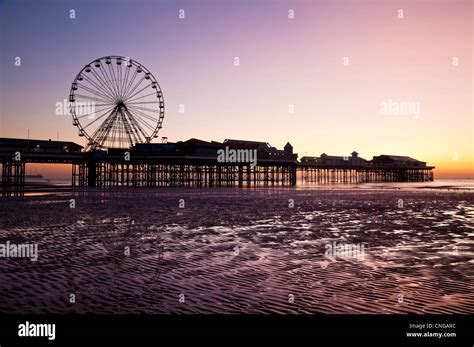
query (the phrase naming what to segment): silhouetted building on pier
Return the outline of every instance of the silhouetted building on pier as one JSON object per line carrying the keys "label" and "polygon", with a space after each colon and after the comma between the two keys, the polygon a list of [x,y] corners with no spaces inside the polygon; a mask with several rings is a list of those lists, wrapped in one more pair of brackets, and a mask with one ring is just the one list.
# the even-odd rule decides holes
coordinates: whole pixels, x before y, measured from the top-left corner
{"label": "silhouetted building on pier", "polygon": [[0,138],[0,152],[8,152],[10,151],[46,153],[79,153],[84,147],[75,143],[67,141],[38,140],[30,139],[5,138]]}
{"label": "silhouetted building on pier", "polygon": [[293,148],[289,142],[282,151],[264,142],[237,140],[226,139],[222,143],[214,141],[209,142],[193,138],[186,141],[180,141],[175,143],[147,144],[138,144],[133,148],[133,153],[147,156],[159,154],[165,156],[194,157],[210,158],[214,159],[217,158],[218,150],[222,150],[226,148],[240,150],[257,150],[257,159],[266,160],[276,160],[297,161],[297,154],[293,154]]}
{"label": "silhouetted building on pier", "polygon": [[426,166],[426,162],[420,161],[407,156],[384,155],[374,156],[371,162],[373,165],[382,166],[401,166],[418,167],[422,167]]}
{"label": "silhouetted building on pier", "polygon": [[328,155],[324,153],[319,157],[315,157],[305,156],[301,158],[300,162],[304,164],[309,164],[325,166],[343,166],[341,167],[348,166],[364,166],[368,164],[368,161],[358,156],[358,153],[355,151],[353,151],[350,156],[338,156]]}

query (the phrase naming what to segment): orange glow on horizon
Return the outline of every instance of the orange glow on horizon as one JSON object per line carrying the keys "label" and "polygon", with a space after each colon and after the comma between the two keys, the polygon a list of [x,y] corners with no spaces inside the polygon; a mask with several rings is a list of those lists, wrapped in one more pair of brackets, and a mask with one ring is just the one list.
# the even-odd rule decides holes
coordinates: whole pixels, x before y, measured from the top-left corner
{"label": "orange glow on horizon", "polygon": [[[474,179],[474,166],[473,161],[453,161],[440,162],[436,163],[432,162],[428,162],[427,165],[431,166],[435,166],[434,173],[435,180],[438,179]],[[70,164],[27,164],[26,169],[27,174],[42,174],[47,179],[71,179],[72,165]],[[301,158],[300,154],[299,158]]]}

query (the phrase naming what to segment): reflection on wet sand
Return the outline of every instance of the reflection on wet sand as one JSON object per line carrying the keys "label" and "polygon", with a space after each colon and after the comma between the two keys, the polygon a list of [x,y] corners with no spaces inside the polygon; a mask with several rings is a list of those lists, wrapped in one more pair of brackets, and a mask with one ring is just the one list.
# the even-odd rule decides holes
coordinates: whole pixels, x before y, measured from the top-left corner
{"label": "reflection on wet sand", "polygon": [[[260,189],[180,189],[100,191],[92,190],[73,196],[65,194],[0,199],[0,242],[38,243],[39,257],[36,263],[23,259],[0,258],[0,312],[8,313],[316,313],[473,313],[474,301],[474,194],[469,192],[360,190]],[[328,244],[364,245],[364,257],[325,256]],[[69,208],[71,197],[76,200],[76,209]],[[75,295],[75,304],[68,299],[71,292]],[[179,199],[184,199],[185,207],[179,208]],[[294,200],[294,207],[290,208],[289,200]]]}

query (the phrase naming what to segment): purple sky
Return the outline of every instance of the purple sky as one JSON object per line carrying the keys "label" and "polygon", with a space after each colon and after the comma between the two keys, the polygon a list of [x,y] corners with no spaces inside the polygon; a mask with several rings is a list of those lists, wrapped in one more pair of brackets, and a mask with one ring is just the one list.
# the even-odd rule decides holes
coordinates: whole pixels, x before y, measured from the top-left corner
{"label": "purple sky", "polygon": [[[56,103],[67,98],[71,83],[84,64],[105,55],[124,55],[138,60],[152,72],[160,83],[165,97],[166,113],[161,135],[173,142],[193,137],[219,141],[229,138],[267,141],[280,148],[289,140],[300,155],[318,155],[324,153],[345,155],[356,149],[365,159],[380,153],[407,155],[430,162],[446,172],[474,173],[474,128],[472,106],[472,1],[270,1],[0,1],[1,45],[0,59],[1,137],[26,137],[29,128],[32,138],[57,138],[83,143],[69,116],[55,115]],[[388,100],[417,102],[420,106],[420,116],[381,116],[380,105]],[[178,19],[179,9],[185,9],[185,20]],[[76,19],[69,19],[69,9],[75,9]],[[288,19],[289,9],[295,10],[295,19]],[[21,57],[21,66],[14,66],[15,57]],[[452,57],[459,57],[459,66],[453,66]],[[404,9],[404,19],[398,18],[398,9]],[[234,66],[234,57],[239,57],[241,66]],[[343,57],[349,57],[349,66],[343,66]],[[179,113],[179,104],[185,105],[185,113]],[[294,113],[288,111],[293,104]]]}

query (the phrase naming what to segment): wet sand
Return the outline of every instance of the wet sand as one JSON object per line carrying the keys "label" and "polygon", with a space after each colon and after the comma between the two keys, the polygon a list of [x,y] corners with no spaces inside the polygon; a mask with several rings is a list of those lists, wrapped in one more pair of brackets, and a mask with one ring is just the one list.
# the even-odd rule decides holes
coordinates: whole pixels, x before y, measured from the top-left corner
{"label": "wet sand", "polygon": [[[84,193],[0,198],[0,243],[38,243],[39,257],[37,262],[16,258],[0,258],[0,313],[383,313],[474,313],[474,193],[467,191],[354,190],[289,188],[227,189],[167,189],[88,190]],[[325,257],[326,245],[333,243],[364,244],[364,257]],[[71,292],[77,297],[75,305],[69,302]],[[71,209],[69,200],[75,198],[76,208]],[[184,198],[184,208],[178,207]]]}

